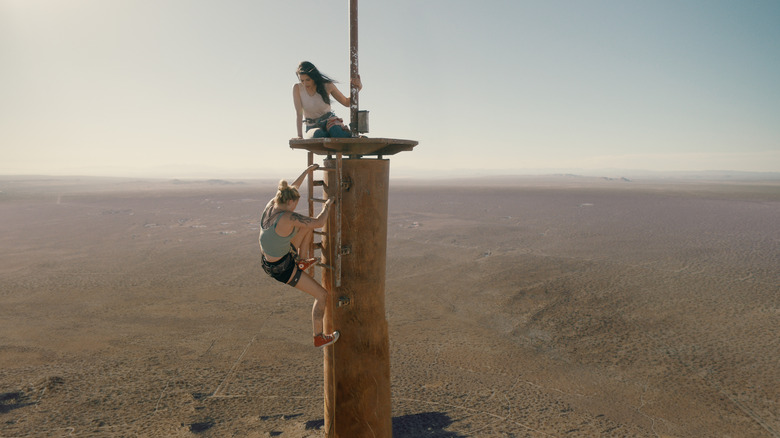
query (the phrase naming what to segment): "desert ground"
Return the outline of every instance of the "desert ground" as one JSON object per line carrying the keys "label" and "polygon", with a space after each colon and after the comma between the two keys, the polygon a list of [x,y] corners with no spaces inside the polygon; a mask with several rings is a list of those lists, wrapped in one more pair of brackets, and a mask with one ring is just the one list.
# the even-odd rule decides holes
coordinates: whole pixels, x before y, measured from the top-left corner
{"label": "desert ground", "polygon": [[[393,430],[395,437],[780,437],[780,181],[628,180],[559,175],[454,181],[390,180],[386,305],[390,333]],[[311,346],[311,297],[267,278],[259,266],[258,223],[262,208],[275,192],[276,180],[155,180],[4,176],[0,184],[0,437],[323,437],[323,352]]]}

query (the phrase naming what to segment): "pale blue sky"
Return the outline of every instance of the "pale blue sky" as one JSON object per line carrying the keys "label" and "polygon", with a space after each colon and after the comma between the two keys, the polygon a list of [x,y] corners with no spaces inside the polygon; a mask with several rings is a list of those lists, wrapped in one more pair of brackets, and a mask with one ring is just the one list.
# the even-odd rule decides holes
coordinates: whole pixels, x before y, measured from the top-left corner
{"label": "pale blue sky", "polygon": [[[364,85],[359,106],[370,111],[370,136],[419,140],[417,149],[392,157],[391,175],[458,172],[528,173],[541,171],[618,169],[780,171],[780,0],[686,1],[363,0],[360,4],[360,70]],[[182,177],[287,176],[305,165],[305,152],[291,150],[287,142],[295,133],[291,88],[297,63],[306,59],[337,80],[345,93],[349,72],[348,0],[0,0],[0,174],[72,174]],[[337,113],[347,119],[349,110],[334,104]]]}

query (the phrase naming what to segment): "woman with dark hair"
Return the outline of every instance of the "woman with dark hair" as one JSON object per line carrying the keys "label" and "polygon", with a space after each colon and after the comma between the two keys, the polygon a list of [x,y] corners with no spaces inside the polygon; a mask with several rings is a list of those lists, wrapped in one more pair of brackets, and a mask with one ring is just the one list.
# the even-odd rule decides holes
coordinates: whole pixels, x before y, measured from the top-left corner
{"label": "woman with dark hair", "polygon": [[261,227],[259,241],[262,253],[262,267],[267,274],[279,282],[292,286],[309,294],[315,298],[312,310],[312,322],[315,347],[322,347],[336,342],[340,333],[336,330],[331,334],[325,334],[323,321],[328,293],[318,282],[298,267],[298,254],[301,244],[312,237],[314,229],[322,227],[326,224],[328,214],[332,199],[326,201],[320,214],[315,218],[304,216],[295,212],[300,196],[298,189],[307,175],[319,167],[315,164],[308,167],[291,185],[285,180],[280,180],[275,198],[268,202],[261,217]]}
{"label": "woman with dark hair", "polygon": [[[344,125],[342,119],[338,118],[332,110],[330,105],[332,97],[346,107],[350,107],[351,99],[343,95],[334,84],[334,80],[323,74],[309,61],[300,62],[296,73],[300,81],[293,86],[293,97],[296,113],[296,125],[298,138],[304,138],[304,133],[302,127],[304,120],[306,125],[305,138],[340,137],[351,137],[351,133]],[[359,76],[354,79],[353,84],[359,90],[363,88]]]}

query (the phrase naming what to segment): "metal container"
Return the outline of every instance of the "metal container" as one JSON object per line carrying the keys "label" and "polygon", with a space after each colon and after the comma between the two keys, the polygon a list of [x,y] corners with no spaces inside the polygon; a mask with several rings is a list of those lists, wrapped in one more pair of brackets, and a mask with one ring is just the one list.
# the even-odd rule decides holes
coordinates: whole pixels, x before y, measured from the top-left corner
{"label": "metal container", "polygon": [[358,110],[358,127],[357,132],[362,134],[363,133],[369,133],[369,111],[365,110]]}

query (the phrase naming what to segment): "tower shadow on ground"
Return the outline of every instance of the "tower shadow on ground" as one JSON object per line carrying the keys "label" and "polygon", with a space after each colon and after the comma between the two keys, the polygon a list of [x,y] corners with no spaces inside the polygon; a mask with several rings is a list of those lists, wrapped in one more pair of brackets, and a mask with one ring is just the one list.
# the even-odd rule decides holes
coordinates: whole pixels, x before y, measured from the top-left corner
{"label": "tower shadow on ground", "polygon": [[[453,421],[447,414],[440,412],[426,412],[424,413],[406,415],[392,418],[393,438],[465,438],[466,436],[444,429],[451,425]],[[324,428],[324,419],[308,421],[306,425],[307,430]]]}

